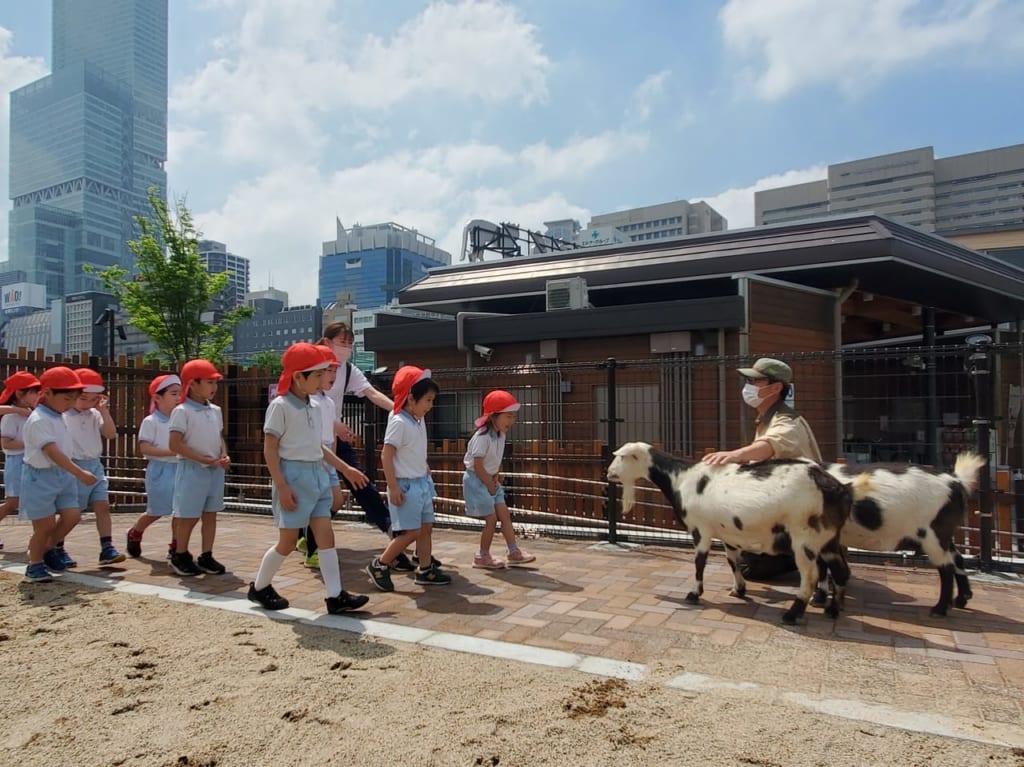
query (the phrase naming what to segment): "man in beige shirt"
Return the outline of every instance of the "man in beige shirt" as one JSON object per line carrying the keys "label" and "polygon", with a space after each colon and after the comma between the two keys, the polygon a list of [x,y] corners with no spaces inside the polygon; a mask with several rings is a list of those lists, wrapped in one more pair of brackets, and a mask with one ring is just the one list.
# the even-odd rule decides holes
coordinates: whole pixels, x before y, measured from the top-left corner
{"label": "man in beige shirt", "polygon": [[[760,358],[750,367],[737,370],[745,381],[742,393],[744,401],[757,410],[755,437],[750,444],[735,450],[714,452],[704,456],[703,462],[710,465],[759,462],[771,459],[807,458],[821,463],[822,457],[812,430],[803,417],[785,403],[792,381],[792,370],[785,362],[771,358]],[[791,556],[760,555],[742,552],[740,562],[741,571],[745,577],[764,578],[795,570],[795,562]]]}

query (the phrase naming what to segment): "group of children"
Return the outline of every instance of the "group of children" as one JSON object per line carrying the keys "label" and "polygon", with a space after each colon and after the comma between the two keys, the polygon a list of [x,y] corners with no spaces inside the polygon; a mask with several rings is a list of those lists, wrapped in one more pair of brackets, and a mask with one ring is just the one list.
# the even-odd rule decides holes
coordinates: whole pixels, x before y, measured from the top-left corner
{"label": "group of children", "polygon": [[[22,370],[10,376],[0,397],[0,434],[5,455],[5,499],[0,508],[0,518],[16,511],[33,522],[25,579],[39,583],[75,564],[62,543],[79,521],[82,509],[92,508],[100,538],[99,565],[107,566],[126,559],[113,545],[108,487],[101,459],[104,441],[117,435],[98,372],[54,366],[37,378]],[[315,541],[328,614],[363,608],[369,598],[344,591],[330,516],[343,502],[338,472],[358,498],[374,485],[357,466],[338,457],[335,438],[345,433],[330,393],[335,387],[339,356],[326,337],[320,344],[295,343],[283,354],[283,371],[265,417],[263,452],[272,482],[272,509],[279,540],[264,554],[247,598],[269,610],[287,609],[289,602],[272,587],[273,576],[300,541]],[[127,532],[127,554],[141,557],[144,531],[160,517],[171,516],[170,566],[178,575],[223,574],[227,569],[213,557],[217,513],[223,510],[225,469],[231,464],[224,441],[222,410],[212,402],[222,376],[209,361],[193,360],[183,366],[180,375],[160,375],[149,385],[150,407],[138,430],[139,451],[147,460],[145,479],[147,507]],[[365,568],[375,587],[393,592],[392,570],[414,571],[415,583],[427,586],[452,583],[431,551],[435,489],[427,459],[427,434],[424,420],[440,391],[429,370],[405,365],[395,373],[391,400],[377,393],[381,402],[393,402],[381,452],[390,519],[377,523],[390,537],[385,549]],[[485,523],[473,567],[492,569],[528,564],[536,558],[518,548],[499,476],[507,433],[515,422],[520,405],[506,390],[488,392],[465,455],[463,485],[466,513]],[[499,521],[508,551],[506,561],[490,555],[490,547]],[[194,559],[188,548],[193,528],[201,521],[201,554]],[[415,544],[414,566],[404,554]]]}

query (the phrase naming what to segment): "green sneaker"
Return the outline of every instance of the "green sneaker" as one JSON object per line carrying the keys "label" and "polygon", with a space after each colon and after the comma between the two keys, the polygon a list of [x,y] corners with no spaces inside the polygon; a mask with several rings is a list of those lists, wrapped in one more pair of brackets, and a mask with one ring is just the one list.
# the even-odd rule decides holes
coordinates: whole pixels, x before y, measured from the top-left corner
{"label": "green sneaker", "polygon": [[320,569],[319,552],[318,550],[312,554],[305,557],[304,560],[304,565],[309,568],[314,569]]}
{"label": "green sneaker", "polygon": [[372,579],[375,586],[381,591],[390,592],[394,591],[394,586],[391,579],[388,566],[383,565],[377,557],[366,567],[366,571]]}
{"label": "green sneaker", "polygon": [[305,537],[299,537],[296,544],[296,548],[300,553],[306,554],[308,550],[306,541]]}
{"label": "green sneaker", "polygon": [[437,565],[431,565],[425,569],[417,569],[415,576],[415,583],[422,585],[449,585],[452,581],[451,576],[443,573]]}

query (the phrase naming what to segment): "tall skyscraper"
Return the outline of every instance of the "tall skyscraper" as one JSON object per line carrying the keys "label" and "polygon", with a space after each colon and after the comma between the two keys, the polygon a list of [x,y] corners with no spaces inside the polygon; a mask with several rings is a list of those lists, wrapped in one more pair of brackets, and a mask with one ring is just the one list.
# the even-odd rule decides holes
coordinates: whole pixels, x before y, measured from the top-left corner
{"label": "tall skyscraper", "polygon": [[168,0],[53,0],[52,73],[11,93],[10,195],[13,202],[9,233],[10,251],[5,270],[23,273],[27,282],[45,284],[49,298],[100,288],[100,282],[82,269],[87,263],[101,269],[116,264],[133,270],[135,260],[126,243],[138,235],[133,216],[151,216],[147,196],[150,186],[166,197],[168,14]]}
{"label": "tall skyscraper", "polygon": [[250,263],[249,259],[228,252],[225,244],[217,241],[209,240],[199,240],[198,245],[200,260],[207,272],[213,274],[228,273],[228,284],[222,294],[215,299],[213,309],[221,311],[226,311],[245,304],[250,282]]}

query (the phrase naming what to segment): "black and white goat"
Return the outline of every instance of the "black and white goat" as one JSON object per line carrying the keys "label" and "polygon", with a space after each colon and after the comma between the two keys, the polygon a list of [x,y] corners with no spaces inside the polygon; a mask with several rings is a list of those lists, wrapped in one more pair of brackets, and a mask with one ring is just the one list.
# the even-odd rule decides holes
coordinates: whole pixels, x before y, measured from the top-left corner
{"label": "black and white goat", "polygon": [[[963,453],[958,456],[952,473],[945,473],[914,465],[890,464],[829,464],[824,467],[834,477],[845,483],[856,482],[852,512],[841,532],[840,541],[843,547],[873,551],[909,550],[925,554],[940,573],[940,600],[930,609],[931,616],[946,616],[951,603],[963,609],[972,595],[962,557],[955,547],[954,536],[966,517],[968,498],[977,486],[979,470],[986,465],[986,459],[973,453]],[[825,603],[824,583],[819,583],[813,602]],[[954,578],[958,595],[953,599]]]}
{"label": "black and white goat", "polygon": [[713,538],[722,541],[734,578],[733,595],[744,597],[747,585],[738,567],[739,551],[777,554],[794,553],[801,576],[799,591],[793,604],[783,615],[783,622],[793,624],[804,613],[817,579],[819,555],[828,563],[836,585],[836,595],[825,611],[830,617],[837,617],[849,571],[838,544],[838,534],[849,513],[853,498],[850,488],[827,473],[818,464],[803,460],[773,460],[755,464],[715,466],[683,461],[640,441],[621,445],[607,471],[608,479],[623,484],[623,508],[628,511],[635,503],[635,482],[645,478],[661,489],[671,505],[679,524],[691,533],[695,548],[696,581],[686,600],[696,604],[703,591],[703,573]]}

